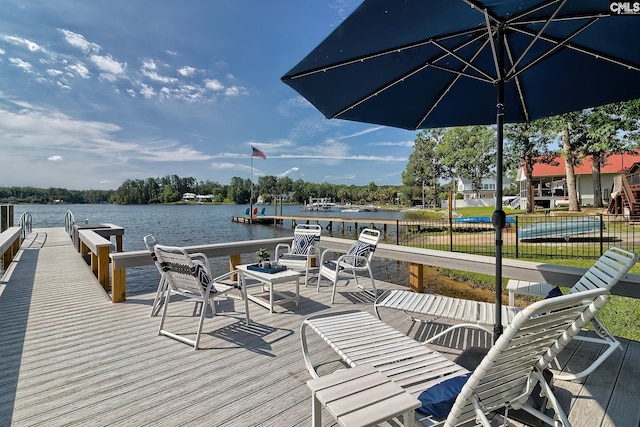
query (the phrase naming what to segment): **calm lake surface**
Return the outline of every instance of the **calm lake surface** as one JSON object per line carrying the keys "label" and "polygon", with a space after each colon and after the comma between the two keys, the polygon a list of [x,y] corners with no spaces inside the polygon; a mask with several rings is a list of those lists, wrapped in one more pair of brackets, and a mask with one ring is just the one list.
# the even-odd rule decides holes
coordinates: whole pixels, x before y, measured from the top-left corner
{"label": "calm lake surface", "polygon": [[[161,243],[170,245],[181,246],[261,239],[294,235],[288,221],[281,227],[235,223],[230,220],[232,216],[242,215],[249,206],[245,205],[98,205],[81,204],[77,205],[14,205],[15,225],[23,212],[31,212],[33,228],[64,227],[65,212],[69,211],[73,213],[76,223],[110,223],[124,227],[123,247],[125,251],[146,250],[143,237],[152,232]],[[323,217],[331,216],[338,217],[398,219],[405,218],[402,212],[341,212],[337,209],[331,212],[304,212],[302,205],[283,205],[282,215],[301,215]],[[158,285],[159,275],[154,266],[127,269],[127,294],[153,292]],[[228,259],[211,259],[211,266],[214,274],[220,274],[228,269]],[[376,273],[383,280],[389,280],[389,266],[380,267],[384,270]],[[265,215],[274,215],[274,206],[258,206],[266,208]],[[323,229],[323,234],[332,235],[329,231]],[[348,238],[355,238],[355,233]]]}

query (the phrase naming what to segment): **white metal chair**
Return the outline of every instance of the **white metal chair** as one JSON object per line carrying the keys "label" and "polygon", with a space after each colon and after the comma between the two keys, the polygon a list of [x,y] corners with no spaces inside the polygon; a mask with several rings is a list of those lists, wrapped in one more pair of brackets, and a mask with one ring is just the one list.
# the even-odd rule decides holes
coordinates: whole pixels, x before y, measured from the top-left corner
{"label": "white metal chair", "polygon": [[163,303],[167,287],[167,284],[160,264],[157,260],[154,250],[155,245],[158,243],[156,237],[152,234],[147,234],[143,239],[146,246],[150,254],[154,261],[154,263],[159,272],[161,276],[157,289],[155,298],[152,307],[150,315],[154,316],[158,314],[159,310]]}
{"label": "white metal chair", "polygon": [[[610,298],[607,289],[594,289],[539,301],[520,311],[472,373],[426,345],[410,338],[366,312],[354,311],[324,314],[306,318],[301,327],[301,338],[304,361],[312,377],[319,378],[311,359],[306,329],[312,330],[351,367],[369,364],[425,403],[428,395],[453,380],[460,383],[455,390],[448,390],[454,400],[443,416],[417,414],[423,424],[453,426],[471,420],[486,426],[491,425],[486,415],[506,407],[507,411],[522,409],[550,425],[570,426],[565,413],[543,375],[543,371]],[[548,401],[547,405],[553,412],[552,418],[526,402],[538,383]],[[460,380],[459,376],[468,376],[467,380]]]}
{"label": "white metal chair", "polygon": [[313,259],[318,261],[320,254],[319,244],[321,233],[321,228],[319,225],[305,224],[300,224],[295,227],[293,240],[291,244],[283,243],[278,244],[275,249],[275,259],[277,263],[281,264],[293,269],[305,271],[305,286],[307,285],[311,264]]}
{"label": "white metal chair", "polygon": [[[371,262],[377,245],[380,239],[380,231],[366,228],[360,234],[357,240],[346,253],[335,249],[327,249],[322,253],[317,287],[317,291],[319,291],[322,276],[329,279],[333,285],[331,302],[333,305],[335,298],[337,282],[341,273],[347,273],[351,272],[356,283],[364,291],[370,293],[377,298],[377,292],[371,266]],[[368,272],[371,283],[371,289],[365,287],[358,284],[357,272]],[[330,259],[336,253],[344,253],[335,260]]]}
{"label": "white metal chair", "polygon": [[[495,321],[495,305],[491,303],[468,300],[432,294],[417,293],[404,290],[391,290],[379,297],[374,304],[374,312],[380,318],[379,308],[385,308],[402,310],[414,321],[425,322],[416,315],[429,317],[431,321],[441,318],[464,322],[454,326],[459,328],[466,327],[470,324],[484,326],[489,332]],[[609,292],[617,282],[624,277],[629,270],[638,260],[638,254],[614,247],[606,251],[585,273],[570,290],[572,294],[594,289],[605,289]],[[558,379],[570,381],[574,381],[589,375],[617,349],[622,349],[622,345],[596,316],[591,322],[598,337],[590,337],[582,335],[575,336],[577,340],[599,343],[607,346],[606,350],[588,367],[579,373],[566,373],[555,375]],[[522,309],[511,306],[502,306],[502,320],[503,326],[507,326]],[[434,339],[444,334],[439,334],[431,339]]]}
{"label": "white metal chair", "polygon": [[[164,304],[158,335],[164,335],[194,346],[194,349],[198,349],[203,324],[208,304],[216,316],[215,300],[229,297],[228,292],[238,290],[240,299],[244,300],[246,321],[248,326],[250,321],[249,316],[248,301],[242,288],[237,283],[228,281],[229,277],[237,273],[237,271],[232,271],[217,277],[213,278],[210,271],[207,257],[201,253],[194,253],[190,254],[183,248],[156,244],[154,250],[157,260],[161,267],[167,287]],[[164,329],[164,325],[168,308],[172,294],[178,294],[202,303],[199,322],[195,339],[192,340]]]}

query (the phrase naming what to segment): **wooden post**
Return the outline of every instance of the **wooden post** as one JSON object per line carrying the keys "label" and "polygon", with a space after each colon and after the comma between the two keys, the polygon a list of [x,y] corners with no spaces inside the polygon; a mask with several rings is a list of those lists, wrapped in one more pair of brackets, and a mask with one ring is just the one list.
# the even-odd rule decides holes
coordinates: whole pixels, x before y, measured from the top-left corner
{"label": "wooden post", "polygon": [[[241,254],[234,254],[229,256],[229,271],[231,271],[235,270],[236,266],[242,263],[241,260]],[[231,281],[237,281],[238,279],[237,274],[235,274],[230,276]]]}
{"label": "wooden post", "polygon": [[123,236],[121,235],[116,235],[116,251],[118,252],[122,252],[123,250]]}
{"label": "wooden post", "polygon": [[109,260],[110,246],[102,246],[98,248],[97,264],[97,277],[99,282],[108,293],[109,290]]}
{"label": "wooden post", "polygon": [[114,263],[112,263],[112,271],[111,275],[112,279],[111,291],[112,297],[112,302],[117,303],[126,301],[126,268],[116,269]]}
{"label": "wooden post", "polygon": [[424,275],[424,267],[422,264],[418,264],[410,263],[410,275],[409,279],[411,291],[415,292],[422,293],[424,289],[423,283]]}

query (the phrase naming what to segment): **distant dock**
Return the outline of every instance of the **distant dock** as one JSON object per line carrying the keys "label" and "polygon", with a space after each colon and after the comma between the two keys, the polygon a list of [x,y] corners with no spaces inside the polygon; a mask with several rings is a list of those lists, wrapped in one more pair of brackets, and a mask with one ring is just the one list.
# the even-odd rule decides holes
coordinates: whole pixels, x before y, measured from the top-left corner
{"label": "distant dock", "polygon": [[293,229],[299,224],[316,224],[329,231],[338,231],[342,233],[356,232],[362,227],[367,227],[380,230],[385,234],[390,226],[395,227],[411,224],[412,222],[398,219],[370,218],[338,217],[303,215],[274,215],[268,216],[232,216],[232,221],[238,223],[287,226],[288,224]]}

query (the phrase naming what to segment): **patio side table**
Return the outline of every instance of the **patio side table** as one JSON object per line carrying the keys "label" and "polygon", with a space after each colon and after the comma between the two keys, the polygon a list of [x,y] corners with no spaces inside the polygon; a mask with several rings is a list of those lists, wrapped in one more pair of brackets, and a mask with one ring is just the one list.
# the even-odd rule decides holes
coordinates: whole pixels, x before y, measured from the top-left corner
{"label": "patio side table", "polygon": [[312,392],[312,427],[318,427],[322,426],[321,415],[322,407],[326,408],[341,427],[361,427],[374,425],[403,415],[405,427],[413,427],[415,423],[415,417],[414,410],[421,406],[421,402],[370,365],[361,365],[353,368],[338,371],[323,377],[307,381],[307,385]]}
{"label": "patio side table", "polygon": [[510,279],[507,285],[507,289],[509,292],[509,306],[515,306],[515,294],[544,297],[546,295],[555,287],[551,284],[527,281],[524,280]]}

